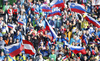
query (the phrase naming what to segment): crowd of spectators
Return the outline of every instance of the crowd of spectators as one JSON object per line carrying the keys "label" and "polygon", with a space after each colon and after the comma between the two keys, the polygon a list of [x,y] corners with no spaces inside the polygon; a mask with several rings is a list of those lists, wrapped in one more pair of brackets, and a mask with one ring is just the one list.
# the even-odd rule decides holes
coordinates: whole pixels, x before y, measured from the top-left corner
{"label": "crowd of spectators", "polygon": [[[34,3],[29,2],[25,0],[19,0],[15,3],[12,4],[14,5],[9,5],[8,1],[7,3],[6,1],[4,6],[3,4],[3,9],[0,10],[0,61],[9,61],[13,60],[18,61],[99,61],[100,59],[100,28],[95,27],[95,26],[83,18],[83,15],[78,13],[72,12],[69,7],[68,3],[71,2],[77,3],[83,5],[85,8],[88,15],[92,17],[96,20],[100,22],[100,6],[93,6],[92,4],[92,0],[87,0],[84,2],[81,1],[83,0],[66,0],[64,1],[65,7],[63,11],[61,9],[62,16],[54,15],[56,16],[51,17],[47,17],[46,19],[49,23],[56,33],[58,37],[52,41],[50,37],[48,37],[48,35],[51,36],[51,35],[50,31],[45,30],[46,25],[45,20],[45,15],[48,15],[48,13],[44,12],[42,12],[42,8],[41,5],[43,4],[50,5],[46,0],[42,1],[37,1],[39,2],[34,1]],[[25,54],[24,49],[21,53],[14,57],[10,57],[8,53],[7,55],[4,51],[4,46],[8,46],[13,44],[21,42],[23,39],[26,40],[30,41],[33,45],[36,51],[35,55]],[[85,48],[86,52],[86,54],[84,55],[80,53],[76,54],[73,53],[65,43],[65,42],[70,44],[71,45],[76,46],[80,46]],[[13,29],[9,28],[8,29],[8,24],[12,24],[14,27]],[[24,23],[24,25],[22,25],[18,24],[18,21],[23,21]],[[86,39],[87,43],[83,42],[83,35]],[[32,10],[33,7],[35,7],[35,10],[40,14],[36,14],[35,11]],[[92,53],[91,49],[95,51],[95,54]],[[57,9],[59,8],[54,8]]]}

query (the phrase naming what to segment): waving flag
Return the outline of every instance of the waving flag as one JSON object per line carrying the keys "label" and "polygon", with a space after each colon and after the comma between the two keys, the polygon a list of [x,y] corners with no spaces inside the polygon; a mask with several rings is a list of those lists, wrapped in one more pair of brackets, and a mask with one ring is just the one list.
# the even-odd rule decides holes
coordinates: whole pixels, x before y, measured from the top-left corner
{"label": "waving flag", "polygon": [[69,4],[71,11],[79,13],[81,13],[81,14],[86,12],[85,7],[79,4],[75,3],[69,3]]}
{"label": "waving flag", "polygon": [[44,4],[42,7],[42,11],[45,12],[51,12],[52,11],[50,7]]}
{"label": "waving flag", "polygon": [[23,40],[24,50],[26,54],[29,54],[34,55],[35,53],[36,52],[34,47],[32,43],[26,40]]}
{"label": "waving flag", "polygon": [[35,9],[35,14],[39,14],[40,13],[36,10]]}
{"label": "waving flag", "polygon": [[22,43],[15,43],[17,44],[13,44],[9,46],[6,46],[5,49],[6,52],[9,53],[10,56],[13,57],[17,55],[22,51],[24,46],[22,45],[20,44]]}
{"label": "waving flag", "polygon": [[83,15],[83,16],[87,21],[91,23],[95,26],[99,28],[100,28],[100,23],[98,21],[91,17],[86,14]]}
{"label": "waving flag", "polygon": [[50,25],[47,20],[45,20],[46,24],[46,28],[45,29],[50,31],[52,36],[52,40],[57,38],[57,36],[55,32]]}
{"label": "waving flag", "polygon": [[53,0],[50,4],[51,7],[52,5],[52,8],[57,7],[61,7],[63,11],[64,6],[65,8],[63,0]]}
{"label": "waving flag", "polygon": [[82,37],[82,43],[84,43],[86,45],[88,43],[86,38],[84,34]]}
{"label": "waving flag", "polygon": [[55,11],[51,13],[46,17],[48,17],[52,16],[57,15],[61,16],[62,15],[60,11]]}
{"label": "waving flag", "polygon": [[24,25],[24,22],[22,21],[18,21],[18,24],[23,25]]}
{"label": "waving flag", "polygon": [[79,53],[86,54],[86,52],[84,48],[80,46],[75,46],[69,45],[69,44],[65,42],[65,44],[72,50],[70,51],[74,51],[72,52],[76,54]]}
{"label": "waving flag", "polygon": [[12,24],[8,24],[8,28],[9,28],[13,29],[13,25]]}
{"label": "waving flag", "polygon": [[84,48],[79,46],[69,46],[69,47],[73,52],[73,53],[77,54],[78,53],[86,54],[86,52]]}
{"label": "waving flag", "polygon": [[68,56],[67,55],[63,57],[62,58],[63,61],[67,60]]}

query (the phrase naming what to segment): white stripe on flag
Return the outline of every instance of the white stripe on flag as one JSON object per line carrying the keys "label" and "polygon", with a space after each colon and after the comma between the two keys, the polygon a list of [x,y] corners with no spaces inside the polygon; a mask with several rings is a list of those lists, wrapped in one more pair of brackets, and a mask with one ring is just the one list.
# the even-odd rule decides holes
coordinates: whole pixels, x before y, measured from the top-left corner
{"label": "white stripe on flag", "polygon": [[24,45],[24,49],[30,50],[34,51],[32,52],[35,53],[35,49],[29,44],[22,44]]}

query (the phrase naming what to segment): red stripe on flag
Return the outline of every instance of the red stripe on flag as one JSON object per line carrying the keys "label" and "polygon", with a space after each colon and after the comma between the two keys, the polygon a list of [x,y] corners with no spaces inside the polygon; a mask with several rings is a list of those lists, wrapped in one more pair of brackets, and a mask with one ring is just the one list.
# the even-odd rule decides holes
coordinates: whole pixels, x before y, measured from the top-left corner
{"label": "red stripe on flag", "polygon": [[28,44],[32,46],[34,48],[33,44],[30,42],[26,40],[23,40],[23,44]]}
{"label": "red stripe on flag", "polygon": [[28,54],[34,55],[35,53],[34,54],[32,50],[25,49],[25,53]]}

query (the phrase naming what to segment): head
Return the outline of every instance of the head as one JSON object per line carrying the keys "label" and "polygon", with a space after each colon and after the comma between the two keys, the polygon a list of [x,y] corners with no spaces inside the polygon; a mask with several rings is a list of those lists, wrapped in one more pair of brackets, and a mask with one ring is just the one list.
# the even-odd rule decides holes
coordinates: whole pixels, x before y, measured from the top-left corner
{"label": "head", "polygon": [[19,39],[16,39],[17,43],[19,43]]}
{"label": "head", "polygon": [[0,34],[0,41],[4,40],[3,39],[3,36],[1,32]]}
{"label": "head", "polygon": [[29,18],[29,22],[31,22],[31,18]]}
{"label": "head", "polygon": [[20,31],[17,31],[17,35],[19,35]]}
{"label": "head", "polygon": [[84,60],[86,61],[87,60],[87,56],[84,56]]}
{"label": "head", "polygon": [[42,59],[42,54],[41,55],[40,53],[39,58]]}
{"label": "head", "polygon": [[4,56],[4,52],[2,50],[1,55],[2,56]]}
{"label": "head", "polygon": [[30,38],[32,37],[28,36],[28,40],[32,39]]}
{"label": "head", "polygon": [[56,51],[52,50],[52,54],[56,53],[54,52]]}

